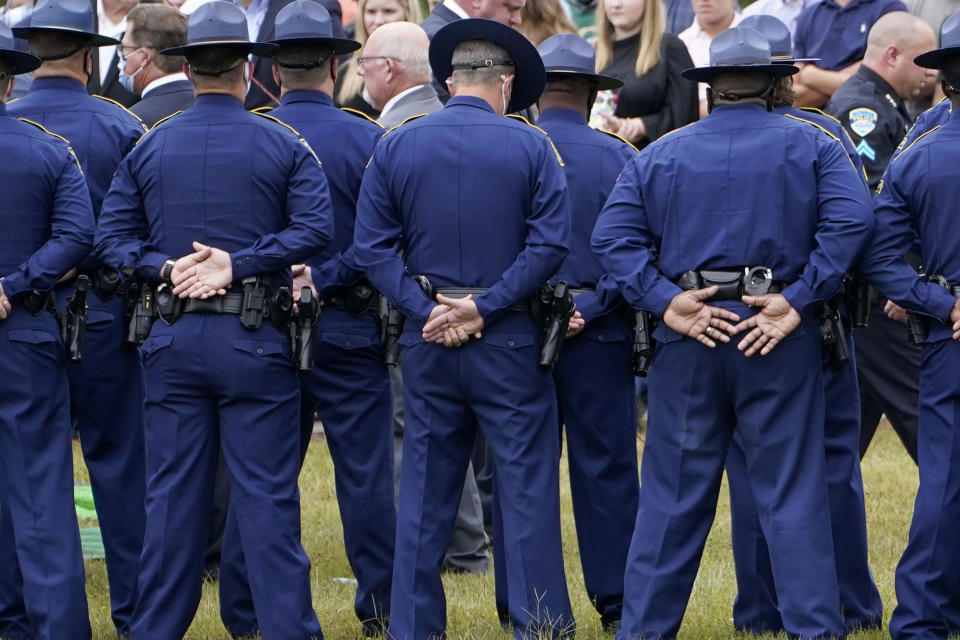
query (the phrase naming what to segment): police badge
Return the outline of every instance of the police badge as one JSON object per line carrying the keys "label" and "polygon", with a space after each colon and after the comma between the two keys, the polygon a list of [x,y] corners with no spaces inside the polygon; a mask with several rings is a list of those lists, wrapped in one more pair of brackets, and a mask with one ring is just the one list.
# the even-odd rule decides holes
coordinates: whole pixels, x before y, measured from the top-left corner
{"label": "police badge", "polygon": [[850,128],[861,138],[866,136],[875,129],[878,118],[877,112],[868,108],[856,108],[849,111],[849,118]]}

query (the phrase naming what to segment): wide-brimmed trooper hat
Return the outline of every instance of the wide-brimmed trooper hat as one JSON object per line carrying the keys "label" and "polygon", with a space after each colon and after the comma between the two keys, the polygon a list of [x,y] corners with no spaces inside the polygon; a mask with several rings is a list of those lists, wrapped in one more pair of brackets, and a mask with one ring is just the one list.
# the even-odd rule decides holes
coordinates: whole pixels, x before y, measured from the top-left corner
{"label": "wide-brimmed trooper hat", "polygon": [[941,27],[941,37],[940,48],[922,54],[914,58],[914,63],[921,67],[927,68],[938,69],[942,67],[945,59],[960,54],[960,11],[946,20]]}
{"label": "wide-brimmed trooper hat", "polygon": [[185,45],[161,50],[164,55],[183,56],[202,48],[217,46],[232,46],[240,50],[262,56],[268,56],[276,47],[272,44],[249,42],[247,17],[239,5],[223,0],[212,0],[197,8],[188,19],[187,30],[187,41]]}
{"label": "wide-brimmed trooper hat", "polygon": [[620,88],[625,83],[610,76],[595,73],[595,50],[586,40],[576,35],[563,33],[552,36],[541,43],[538,50],[544,65],[547,81],[571,77],[586,79],[599,90],[608,90]]}
{"label": "wide-brimmed trooper hat", "polygon": [[513,65],[515,79],[507,112],[515,112],[526,108],[535,102],[542,93],[545,83],[544,65],[535,47],[521,34],[513,28],[488,19],[475,18],[457,20],[445,26],[437,32],[430,44],[429,53],[430,64],[436,79],[443,85],[453,72],[452,57],[457,45],[470,40],[486,40],[506,50],[509,59],[476,61],[470,68],[479,68],[486,66]]}
{"label": "wide-brimmed trooper hat", "polygon": [[821,58],[796,58],[793,54],[792,36],[788,26],[775,16],[763,14],[747,16],[737,25],[740,27],[751,28],[757,31],[767,39],[771,50],[771,62],[782,64],[807,63],[819,61]]}
{"label": "wide-brimmed trooper hat", "polygon": [[710,82],[716,75],[726,73],[765,72],[774,77],[784,77],[795,74],[800,70],[792,65],[771,63],[771,50],[768,41],[756,30],[738,26],[723,31],[714,38],[709,47],[710,66],[689,68],[680,74],[690,80],[701,82]]}
{"label": "wide-brimmed trooper hat", "polygon": [[93,6],[89,0],[40,0],[35,7],[30,17],[28,26],[13,28],[14,36],[27,39],[32,35],[42,32],[57,32],[70,33],[84,37],[89,45],[95,47],[115,45],[119,44],[119,40],[101,35],[96,30]]}
{"label": "wide-brimmed trooper hat", "polygon": [[41,62],[40,58],[16,48],[16,45],[12,31],[5,23],[0,22],[0,60],[6,61],[12,65],[11,75],[15,75],[29,72],[34,70],[40,66]]}
{"label": "wide-brimmed trooper hat", "polygon": [[313,44],[331,48],[335,56],[357,51],[362,46],[359,42],[345,38],[334,37],[332,19],[327,9],[313,0],[296,0],[286,6],[278,13],[275,23],[275,39],[269,42],[277,46]]}

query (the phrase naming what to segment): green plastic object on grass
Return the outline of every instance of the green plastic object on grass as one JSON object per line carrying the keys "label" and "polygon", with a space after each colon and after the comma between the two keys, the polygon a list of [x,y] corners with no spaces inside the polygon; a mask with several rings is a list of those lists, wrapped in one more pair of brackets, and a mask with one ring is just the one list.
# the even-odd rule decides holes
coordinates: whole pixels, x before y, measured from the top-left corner
{"label": "green plastic object on grass", "polygon": [[[99,527],[81,527],[80,533],[83,557],[87,559],[101,559],[105,557],[101,533]],[[97,520],[97,515],[92,494],[91,486],[79,485],[74,487],[74,499],[78,520]]]}

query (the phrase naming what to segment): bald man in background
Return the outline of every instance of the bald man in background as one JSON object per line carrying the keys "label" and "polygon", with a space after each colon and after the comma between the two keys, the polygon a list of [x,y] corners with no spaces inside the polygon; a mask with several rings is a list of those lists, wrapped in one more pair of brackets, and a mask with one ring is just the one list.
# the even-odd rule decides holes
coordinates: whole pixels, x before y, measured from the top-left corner
{"label": "bald man in background", "polygon": [[916,56],[935,47],[935,35],[932,28],[924,21],[906,12],[892,12],[881,17],[870,30],[863,61],[856,73],[839,87],[827,105],[825,110],[841,122],[851,137],[863,162],[871,190],[875,190],[895,150],[911,124],[911,118],[903,101],[911,98],[936,81],[936,72],[918,67],[913,61]]}
{"label": "bald man in background", "polygon": [[364,49],[364,58],[383,58],[383,64],[360,66],[358,72],[363,76],[366,89],[380,113],[379,123],[388,129],[400,124],[409,117],[431,113],[444,107],[431,83],[431,72],[428,53],[429,39],[421,26],[408,22],[396,22],[383,25],[370,35]]}

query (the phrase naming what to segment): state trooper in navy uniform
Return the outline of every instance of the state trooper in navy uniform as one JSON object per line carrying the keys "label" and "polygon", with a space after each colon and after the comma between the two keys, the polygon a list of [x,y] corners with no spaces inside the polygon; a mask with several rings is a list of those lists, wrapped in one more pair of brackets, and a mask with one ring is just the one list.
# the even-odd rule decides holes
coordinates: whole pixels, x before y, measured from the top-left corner
{"label": "state trooper in navy uniform", "polygon": [[[82,362],[67,364],[72,410],[93,491],[106,555],[112,619],[119,635],[127,635],[137,595],[136,577],[144,531],[144,490],[143,394],[140,361],[135,347],[125,344],[126,329],[125,302],[119,275],[90,256],[79,265],[78,274],[89,277],[92,284],[87,300],[86,334]],[[95,32],[93,7],[87,0],[42,0],[31,14],[28,26],[14,29],[14,34],[27,40],[31,51],[42,60],[27,95],[10,104],[10,114],[36,122],[69,141],[83,168],[96,218],[118,164],[147,130],[137,117],[113,101],[89,95],[84,87],[97,47],[118,43]],[[61,312],[76,289],[76,279],[57,286],[57,302]],[[2,557],[11,547],[0,544],[0,567],[12,567]],[[11,573],[0,569],[0,580],[11,580]],[[0,609],[11,606],[0,594]]]}
{"label": "state trooper in navy uniform", "polygon": [[[846,629],[879,628],[882,623],[882,602],[868,564],[866,520],[863,487],[859,463],[860,405],[855,363],[851,361],[835,372],[828,356],[823,365],[825,404],[824,436],[829,502],[841,608]],[[733,439],[726,465],[731,501],[733,551],[737,577],[738,592],[733,609],[734,625],[739,630],[756,634],[783,631],[783,622],[778,609],[769,551],[761,528],[756,504],[750,492],[742,440],[738,433]],[[774,79],[773,111],[795,120],[807,121],[841,144],[856,169],[855,182],[866,191],[863,169],[852,141],[837,120],[817,110],[793,108],[792,77]],[[793,58],[790,31],[779,19],[767,14],[744,18],[739,27],[757,29],[770,43],[773,63],[788,64],[811,61]],[[854,344],[850,316],[840,295],[831,304],[837,311],[848,346]]]}
{"label": "state trooper in navy uniform", "polygon": [[[919,483],[907,545],[896,569],[897,605],[889,621],[892,640],[913,640],[951,637],[960,632],[960,586],[957,581],[960,565],[955,536],[960,518],[955,497],[960,489],[956,472],[958,465],[957,441],[960,425],[960,378],[956,374],[960,359],[960,223],[954,208],[960,192],[960,174],[956,158],[960,135],[960,25],[956,20],[942,32],[941,47],[916,57],[917,64],[942,70],[946,93],[952,104],[948,121],[919,137],[890,164],[875,198],[876,232],[863,261],[863,272],[884,295],[926,321],[919,382]],[[905,253],[919,244],[927,276],[920,277],[904,259]]]}
{"label": "state trooper in navy uniform", "polygon": [[[546,69],[546,86],[538,102],[540,116],[536,124],[547,132],[562,156],[571,205],[570,252],[552,281],[563,281],[574,288],[576,306],[561,357],[553,372],[559,410],[558,425],[566,435],[571,489],[585,588],[606,629],[619,627],[623,597],[623,571],[632,534],[639,491],[636,441],[637,417],[634,374],[631,362],[631,328],[618,287],[605,273],[590,249],[590,237],[597,218],[624,165],[638,153],[628,141],[589,127],[587,117],[598,90],[620,88],[622,81],[595,73],[595,52],[588,42],[576,35],[560,34],[546,40],[538,47]],[[504,574],[504,562],[494,562],[498,575]],[[498,555],[502,544],[493,546]]]}
{"label": "state trooper in navy uniform", "polygon": [[[314,0],[295,0],[279,12],[275,26],[274,76],[280,88],[282,104],[269,114],[296,129],[312,147],[323,164],[331,191],[335,232],[333,243],[293,269],[300,275],[294,280],[296,298],[302,286],[312,287],[324,304],[315,332],[317,346],[314,369],[301,380],[304,411],[301,454],[305,454],[312,433],[314,410],[320,417],[333,462],[339,508],[348,560],[358,583],[354,607],[366,637],[381,632],[389,614],[395,528],[393,474],[392,398],[389,378],[381,347],[377,317],[378,295],[360,271],[350,265],[357,198],[364,170],[384,130],[377,123],[335,107],[332,96],[340,55],[358,50],[360,43],[335,36],[331,14]],[[231,510],[224,544],[220,576],[221,614],[233,636],[250,636],[258,631],[236,529],[235,510]]]}
{"label": "state trooper in navy uniform", "polygon": [[243,10],[231,3],[214,0],[195,10],[188,23],[187,45],[163,52],[187,57],[186,70],[199,94],[192,107],[154,127],[122,162],[105,200],[97,230],[97,255],[110,266],[132,271],[145,282],[157,284],[156,306],[158,317],[141,349],[146,390],[145,425],[147,471],[146,528],[139,577],[139,595],[130,630],[134,640],[182,638],[200,602],[204,551],[217,455],[222,450],[231,478],[231,507],[235,512],[260,630],[264,639],[317,638],[322,634],[310,597],[309,560],[301,545],[298,487],[300,389],[291,358],[281,286],[291,286],[290,266],[322,251],[333,235],[332,206],[325,176],[313,151],[293,130],[274,119],[245,111],[242,101],[251,69],[248,54],[269,54],[274,46],[249,43]]}
{"label": "state trooper in navy uniform", "polygon": [[446,621],[441,571],[477,427],[483,432],[494,453],[501,509],[511,618],[518,639],[542,629],[555,634],[572,633],[574,623],[566,587],[560,536],[557,407],[551,375],[538,365],[539,328],[524,303],[558,270],[568,251],[570,221],[567,189],[558,155],[544,132],[502,114],[528,107],[541,93],[544,81],[543,63],[533,46],[515,30],[487,19],[464,19],[442,28],[431,41],[430,58],[435,77],[449,84],[453,96],[444,109],[412,121],[385,135],[375,150],[361,187],[354,238],[357,260],[372,281],[406,316],[403,358],[405,429],[388,637],[409,640],[444,636]]}
{"label": "state trooper in navy uniform", "polygon": [[[719,34],[710,45],[711,66],[684,71],[686,78],[710,83],[711,115],[652,143],[625,167],[597,222],[591,245],[631,306],[661,315],[650,374],[648,431],[643,454],[639,508],[626,570],[622,628],[617,639],[676,638],[714,516],[728,449],[735,433],[743,444],[749,484],[769,548],[779,608],[786,631],[803,638],[827,637],[843,633],[831,532],[822,429],[824,404],[818,307],[833,294],[870,233],[872,222],[868,195],[841,146],[814,127],[772,113],[771,80],[796,73],[796,66],[771,64],[770,44],[754,29],[735,27]],[[746,181],[757,188],[739,188]]]}
{"label": "state trooper in navy uniform", "polygon": [[19,637],[41,640],[87,640],[91,637],[80,539],[73,501],[73,469],[66,359],[49,291],[60,277],[82,261],[92,247],[94,223],[89,193],[76,157],[63,139],[11,116],[3,105],[10,94],[15,75],[32,71],[41,64],[37,57],[17,50],[10,28],[0,24],[0,138],[6,162],[0,176],[0,191],[9,205],[0,210],[0,372],[0,504],[4,513],[0,541],[5,556],[0,594],[0,635],[10,638]]}

